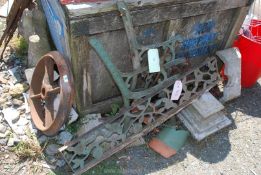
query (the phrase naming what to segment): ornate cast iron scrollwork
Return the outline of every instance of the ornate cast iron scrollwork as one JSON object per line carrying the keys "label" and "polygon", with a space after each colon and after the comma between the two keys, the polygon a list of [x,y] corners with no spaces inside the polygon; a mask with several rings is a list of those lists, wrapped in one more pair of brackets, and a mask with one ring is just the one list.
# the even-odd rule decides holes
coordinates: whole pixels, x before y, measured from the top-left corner
{"label": "ornate cast iron scrollwork", "polygon": [[[199,67],[183,75],[178,76],[170,81],[165,82],[158,91],[152,94],[135,101],[130,107],[126,107],[123,109],[109,121],[95,128],[81,137],[67,144],[59,150],[63,153],[65,159],[75,173],[79,174],[91,168],[101,161],[109,157],[122,149],[140,137],[149,132],[154,128],[161,124],[177,113],[178,111],[191,103],[191,101],[207,90],[213,87],[219,81],[219,77],[216,58],[214,57],[208,59]],[[171,96],[173,85],[176,80],[181,80],[183,84],[183,90],[180,99],[177,101],[172,101]]]}

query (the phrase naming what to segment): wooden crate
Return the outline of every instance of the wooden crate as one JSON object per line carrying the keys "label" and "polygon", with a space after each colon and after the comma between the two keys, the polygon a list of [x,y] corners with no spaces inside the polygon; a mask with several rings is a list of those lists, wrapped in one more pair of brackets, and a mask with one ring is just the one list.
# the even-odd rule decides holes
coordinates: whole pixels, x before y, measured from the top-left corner
{"label": "wooden crate", "polygon": [[[63,5],[57,0],[41,0],[49,25],[53,40],[58,50],[65,55],[65,57],[71,61],[75,84],[74,85],[76,90],[76,102],[78,111],[82,114],[96,112],[105,112],[111,104],[121,100],[119,91],[113,80],[100,59],[94,51],[89,47],[88,40],[91,37],[96,37],[101,40],[106,50],[110,55],[114,64],[123,72],[127,72],[132,71],[131,57],[128,42],[121,17],[116,7],[115,0],[110,0],[98,3],[82,3]],[[164,41],[174,34],[178,34],[184,37],[183,43],[177,46],[177,57],[181,58],[186,57],[195,60],[214,54],[218,50],[230,47],[248,11],[252,1],[246,0],[124,0],[127,2],[132,15],[137,37],[139,42],[146,45]]]}

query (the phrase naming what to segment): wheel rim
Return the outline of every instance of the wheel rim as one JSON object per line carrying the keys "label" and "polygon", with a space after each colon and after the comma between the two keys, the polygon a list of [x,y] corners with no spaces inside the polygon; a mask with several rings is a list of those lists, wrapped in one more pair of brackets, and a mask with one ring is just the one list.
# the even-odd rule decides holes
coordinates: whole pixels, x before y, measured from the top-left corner
{"label": "wheel rim", "polygon": [[[43,56],[37,64],[32,77],[29,95],[29,102],[33,121],[36,127],[45,134],[50,136],[56,134],[65,123],[69,114],[72,105],[73,93],[72,83],[73,81],[72,76],[69,68],[65,60],[59,52],[53,51]],[[54,79],[55,71],[59,74],[58,79]]]}

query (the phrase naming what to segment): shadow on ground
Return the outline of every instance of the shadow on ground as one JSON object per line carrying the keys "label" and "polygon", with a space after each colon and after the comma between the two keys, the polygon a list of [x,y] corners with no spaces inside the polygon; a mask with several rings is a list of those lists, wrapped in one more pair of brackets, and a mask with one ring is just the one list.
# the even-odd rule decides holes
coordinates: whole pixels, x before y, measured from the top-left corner
{"label": "shadow on ground", "polygon": [[254,86],[252,88],[246,89],[244,89],[243,88],[241,97],[227,104],[227,112],[231,114],[232,113],[236,111],[239,112],[241,112],[246,115],[250,117],[256,117],[261,118],[261,79],[259,79],[259,83],[258,83]]}

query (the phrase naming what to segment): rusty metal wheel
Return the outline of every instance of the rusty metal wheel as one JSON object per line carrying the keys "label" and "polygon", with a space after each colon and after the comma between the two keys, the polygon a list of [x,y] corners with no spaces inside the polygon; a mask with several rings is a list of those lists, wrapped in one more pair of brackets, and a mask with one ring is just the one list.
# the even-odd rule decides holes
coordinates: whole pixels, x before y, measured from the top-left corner
{"label": "rusty metal wheel", "polygon": [[45,134],[45,135],[52,136],[56,134],[64,124],[70,111],[72,104],[73,100],[73,87],[72,85],[73,81],[72,77],[71,72],[68,65],[65,60],[59,52],[53,51],[43,56],[37,64],[33,73],[30,89],[30,93],[29,102],[33,121],[37,128]]}

